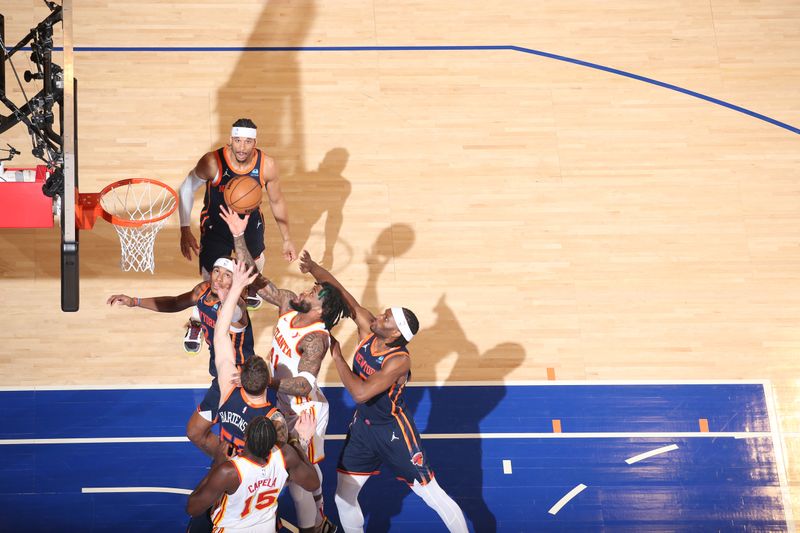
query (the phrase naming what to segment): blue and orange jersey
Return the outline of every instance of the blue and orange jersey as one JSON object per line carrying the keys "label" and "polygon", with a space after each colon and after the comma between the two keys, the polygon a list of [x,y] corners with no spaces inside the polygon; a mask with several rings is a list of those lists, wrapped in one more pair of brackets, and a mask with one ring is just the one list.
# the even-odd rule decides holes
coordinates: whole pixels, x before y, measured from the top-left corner
{"label": "blue and orange jersey", "polygon": [[[225,205],[224,192],[226,187],[229,182],[237,177],[244,175],[249,176],[262,186],[266,187],[263,168],[265,155],[261,150],[256,149],[256,156],[250,168],[243,172],[238,172],[233,170],[227,151],[224,147],[218,149],[214,152],[219,172],[213,180],[206,183],[203,208],[200,215],[201,237],[214,239],[226,243],[233,250],[233,238],[226,222],[220,217],[220,206]],[[245,232],[246,236],[255,234],[258,228],[263,228],[263,217],[260,208],[251,214]]]}
{"label": "blue and orange jersey", "polygon": [[249,421],[261,416],[269,418],[278,410],[267,400],[264,404],[252,404],[248,402],[243,387],[235,387],[219,407],[217,419],[220,425],[220,439],[229,443],[235,447],[237,456],[241,451],[244,445],[245,430]]}
{"label": "blue and orange jersey", "polygon": [[[392,421],[405,422],[407,418],[405,401],[403,395],[406,383],[410,380],[411,374],[409,370],[403,385],[394,384],[388,389],[365,402],[357,405],[357,411],[359,415],[373,423],[387,423]],[[366,380],[370,376],[381,369],[384,363],[393,357],[409,354],[406,347],[394,348],[380,352],[373,352],[375,335],[373,334],[362,340],[357,349],[353,361],[353,372],[361,378]]]}
{"label": "blue and orange jersey", "polygon": [[[221,302],[212,292],[209,284],[196,303],[200,317],[200,321],[204,336],[209,348],[210,355],[209,364],[209,372],[213,377],[217,376],[215,361],[215,353],[213,345],[215,326]],[[230,333],[234,348],[235,362],[237,366],[241,365],[254,354],[254,338],[252,324],[247,316],[248,324],[244,331],[237,333]]]}

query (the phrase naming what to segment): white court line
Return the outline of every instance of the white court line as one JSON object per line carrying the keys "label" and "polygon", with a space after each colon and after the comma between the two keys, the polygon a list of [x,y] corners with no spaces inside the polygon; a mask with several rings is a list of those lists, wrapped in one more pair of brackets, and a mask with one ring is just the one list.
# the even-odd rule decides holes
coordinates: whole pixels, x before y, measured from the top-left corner
{"label": "white court line", "polygon": [[[530,432],[526,433],[471,433],[449,434],[436,434],[424,433],[420,435],[425,439],[551,439],[577,439],[608,438],[768,438],[772,435],[767,432],[572,432],[561,433],[545,432]],[[325,438],[331,437],[335,441],[346,436],[330,435]]]}
{"label": "white court line", "polygon": [[503,473],[506,474],[512,474],[512,467],[511,460],[504,460],[502,461],[503,469]]}
{"label": "white court line", "polygon": [[190,489],[186,489],[166,487],[86,487],[82,489],[81,493],[170,493],[186,495],[190,495],[193,491]]}
{"label": "white court line", "polygon": [[643,460],[654,456],[678,449],[678,446],[674,444],[665,446],[646,452],[630,457],[624,461],[629,465]]}
{"label": "white court line", "polygon": [[[773,438],[773,434],[764,432],[617,432],[567,433],[560,433],[545,432],[541,433],[497,433],[421,434],[422,439],[437,440],[496,439],[555,439],[624,438]],[[118,443],[161,443],[190,442],[186,436],[175,436],[173,437],[129,437],[65,438],[17,439],[0,439],[0,445],[35,445],[58,444],[95,444]],[[346,434],[328,434],[324,440],[345,440]]]}
{"label": "white court line", "polygon": [[127,437],[73,438],[32,439],[6,439],[0,440],[0,445],[31,445],[54,444],[97,444],[120,443],[161,443],[190,442],[186,436],[180,437]]}
{"label": "white court line", "polygon": [[565,495],[554,505],[549,509],[548,514],[556,515],[561,509],[567,503],[585,489],[588,487],[584,484],[580,484],[575,487],[569,492]]}
{"label": "white court line", "polygon": [[765,382],[763,386],[767,405],[768,415],[771,430],[772,442],[776,463],[776,467],[782,494],[784,513],[788,531],[794,532],[796,528],[793,516],[792,503],[789,487],[787,473],[787,466],[784,457],[783,439],[781,437],[779,420],[775,403],[776,402],[774,393],[771,383]]}
{"label": "white court line", "polygon": [[[608,380],[592,381],[570,380],[511,380],[509,381],[451,381],[411,382],[406,387],[476,386],[558,386],[562,385],[575,386],[608,386],[631,385],[726,385],[746,384],[765,385],[769,384],[769,380],[685,380],[681,381],[669,380]],[[47,385],[23,387],[0,387],[0,392],[29,391],[86,390],[129,390],[152,389],[207,389],[210,382],[195,384],[112,384],[98,385],[94,384],[84,385]],[[319,386],[338,388],[344,387],[341,383],[325,383],[319,382]]]}

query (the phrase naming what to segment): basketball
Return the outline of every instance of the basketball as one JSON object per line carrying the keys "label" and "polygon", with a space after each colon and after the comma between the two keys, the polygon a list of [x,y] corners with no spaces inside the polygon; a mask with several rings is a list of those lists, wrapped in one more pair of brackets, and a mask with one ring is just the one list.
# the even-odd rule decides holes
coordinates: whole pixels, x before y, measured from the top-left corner
{"label": "basketball", "polygon": [[225,202],[230,209],[240,214],[247,214],[255,210],[260,206],[262,198],[262,189],[259,181],[248,176],[239,176],[230,181],[225,188],[224,195]]}

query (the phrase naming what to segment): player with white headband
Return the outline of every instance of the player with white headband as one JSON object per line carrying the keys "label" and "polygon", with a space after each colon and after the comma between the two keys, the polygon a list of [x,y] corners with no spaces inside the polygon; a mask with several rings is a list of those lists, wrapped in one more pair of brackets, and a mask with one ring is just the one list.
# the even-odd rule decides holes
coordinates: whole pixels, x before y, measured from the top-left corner
{"label": "player with white headband", "polygon": [[[213,345],[217,315],[221,302],[225,300],[232,284],[234,267],[233,261],[227,257],[220,257],[214,262],[209,279],[198,284],[190,291],[176,296],[144,297],[133,297],[122,294],[115,294],[108,298],[107,303],[112,306],[139,307],[160,313],[172,313],[184,310],[194,306],[198,313],[203,334],[209,346],[209,372],[213,379],[211,385],[197,409],[192,415],[187,425],[187,438],[211,458],[220,441],[211,431],[219,408],[220,390],[217,378],[217,370]],[[235,363],[240,367],[254,355],[254,336],[244,300],[239,297],[229,332],[233,340]]]}
{"label": "player with white headband", "polygon": [[371,475],[378,474],[381,466],[387,466],[396,477],[405,481],[414,493],[421,497],[425,503],[437,512],[450,532],[468,532],[463,513],[458,505],[439,485],[430,466],[414,421],[405,404],[403,392],[411,376],[411,357],[406,346],[418,332],[419,322],[413,312],[404,307],[390,307],[376,317],[358,302],[333,275],[311,259],[307,251],[302,251],[300,259],[301,272],[312,274],[317,281],[337,288],[342,295],[349,309],[349,315],[356,324],[360,341],[354,356],[351,368],[343,358],[340,347],[335,338],[331,337],[331,353],[338,373],[344,385],[357,403],[356,411],[337,465],[338,475],[336,502],[341,525],[345,533],[361,533],[364,529],[364,518],[358,500],[359,492]]}
{"label": "player with white headband", "polygon": [[[230,181],[240,176],[248,176],[266,189],[271,211],[283,239],[282,253],[285,260],[291,263],[296,257],[296,251],[290,238],[288,212],[280,187],[277,166],[274,160],[257,147],[257,128],[255,123],[246,117],[234,121],[230,134],[229,144],[203,155],[186,177],[179,189],[179,213],[181,229],[180,245],[182,254],[190,261],[193,252],[198,256],[202,277],[207,280],[216,259],[232,255],[234,248],[233,237],[227,225],[220,217],[220,208],[225,206],[224,189]],[[265,221],[260,208],[251,214],[244,236],[249,251],[259,271],[264,269],[264,240]],[[201,348],[199,316],[195,313],[190,321],[184,340],[184,347],[187,352],[197,353]],[[196,191],[205,186],[204,204],[200,214],[200,241],[199,245],[191,230],[191,215]],[[249,310],[260,308],[262,301],[252,289],[245,297]]]}

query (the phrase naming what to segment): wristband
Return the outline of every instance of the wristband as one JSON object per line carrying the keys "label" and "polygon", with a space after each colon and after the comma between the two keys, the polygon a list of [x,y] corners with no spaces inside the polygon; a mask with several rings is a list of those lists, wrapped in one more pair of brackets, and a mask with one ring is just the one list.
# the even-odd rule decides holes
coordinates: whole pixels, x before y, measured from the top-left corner
{"label": "wristband", "polygon": [[134,307],[140,307],[141,299],[142,298],[136,297],[134,300]]}
{"label": "wristband", "polygon": [[243,232],[233,235],[234,238],[240,237],[244,235],[245,232],[243,230]]}

